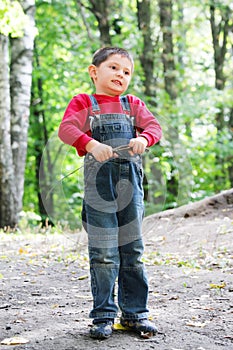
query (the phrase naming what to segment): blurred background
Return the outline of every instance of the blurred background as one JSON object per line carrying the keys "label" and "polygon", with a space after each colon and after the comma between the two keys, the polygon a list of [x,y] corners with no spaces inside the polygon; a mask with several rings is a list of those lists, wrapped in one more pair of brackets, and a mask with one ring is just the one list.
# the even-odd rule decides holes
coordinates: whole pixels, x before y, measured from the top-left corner
{"label": "blurred background", "polygon": [[56,134],[67,105],[71,98],[78,93],[94,93],[93,86],[87,70],[93,54],[100,46],[120,46],[130,51],[135,58],[135,71],[128,92],[136,95],[144,101],[162,125],[163,137],[159,144],[153,146],[143,158],[145,172],[144,181],[146,215],[173,208],[207,197],[233,187],[233,45],[233,4],[231,0],[185,0],[143,0],[139,1],[89,0],[53,0],[49,1],[35,0],[16,1],[0,0],[0,7],[0,208],[0,227],[5,229],[19,226],[58,225],[72,229],[81,228],[80,216],[83,194],[83,159],[77,156],[75,149],[62,144]]}

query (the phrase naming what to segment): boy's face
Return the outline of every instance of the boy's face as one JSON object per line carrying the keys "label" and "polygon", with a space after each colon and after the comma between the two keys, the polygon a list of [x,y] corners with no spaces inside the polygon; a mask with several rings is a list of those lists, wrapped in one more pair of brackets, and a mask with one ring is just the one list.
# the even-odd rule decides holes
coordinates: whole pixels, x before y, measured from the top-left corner
{"label": "boy's face", "polygon": [[109,56],[107,60],[103,62],[97,67],[94,65],[89,66],[89,76],[93,79],[95,86],[97,94],[102,94],[110,96],[115,96],[120,95],[126,91],[130,82],[132,75],[133,68],[131,61],[126,57],[118,54],[114,54]]}

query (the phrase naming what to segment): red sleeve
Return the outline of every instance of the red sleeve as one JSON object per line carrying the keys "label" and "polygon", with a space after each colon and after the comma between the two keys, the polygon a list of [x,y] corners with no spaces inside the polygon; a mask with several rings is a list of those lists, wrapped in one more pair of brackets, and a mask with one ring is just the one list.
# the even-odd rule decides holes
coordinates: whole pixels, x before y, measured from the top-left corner
{"label": "red sleeve", "polygon": [[65,111],[63,118],[59,127],[58,135],[61,140],[65,143],[73,146],[76,148],[79,155],[82,156],[86,154],[86,150],[85,147],[88,142],[92,140],[91,135],[89,128],[89,117],[88,119],[91,103],[88,95],[84,94],[80,94],[73,97],[69,103]]}
{"label": "red sleeve", "polygon": [[[60,125],[58,133],[59,138],[65,143],[74,146],[77,150],[78,154],[82,156],[86,154],[86,146],[89,141],[92,140],[90,129],[90,124],[89,119],[91,103],[89,96],[86,94],[80,94],[73,97],[67,107]],[[149,147],[159,141],[162,135],[160,124],[151,112],[147,108],[144,102],[132,95],[128,95],[131,110],[131,114],[135,117],[134,123],[140,135],[147,139]],[[113,101],[119,103],[119,98],[108,98],[99,96],[104,102],[103,106],[107,106],[107,110],[109,107],[109,101],[112,109],[114,105]]]}
{"label": "red sleeve", "polygon": [[144,102],[135,96],[131,95],[128,95],[128,98],[130,105],[132,115],[135,117],[134,123],[140,135],[146,138],[148,142],[148,147],[152,146],[160,140],[162,136],[162,130],[160,125],[158,121],[155,117],[147,108]]}

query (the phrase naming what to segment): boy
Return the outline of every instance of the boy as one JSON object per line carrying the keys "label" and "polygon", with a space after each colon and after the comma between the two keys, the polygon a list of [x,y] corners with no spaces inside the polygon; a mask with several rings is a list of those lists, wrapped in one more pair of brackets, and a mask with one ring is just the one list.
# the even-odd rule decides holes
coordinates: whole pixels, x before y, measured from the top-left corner
{"label": "boy", "polygon": [[80,157],[85,155],[84,172],[85,193],[82,212],[83,224],[88,234],[88,245],[90,265],[91,285],[93,300],[93,308],[89,315],[93,320],[93,325],[90,331],[90,337],[97,339],[105,339],[111,335],[114,320],[117,316],[118,308],[114,300],[114,286],[118,278],[118,304],[122,314],[120,321],[122,325],[140,334],[150,333],[155,334],[157,330],[153,323],[148,320],[148,283],[145,270],[141,258],[144,249],[143,245],[141,228],[144,211],[143,202],[142,171],[141,156],[146,149],[160,140],[161,136],[161,128],[158,122],[142,101],[133,95],[121,96],[128,88],[134,68],[133,58],[125,49],[113,47],[100,48],[94,55],[92,63],[88,68],[89,74],[95,86],[96,93],[92,95],[82,94],[73,97],[66,110],[59,129],[59,136],[62,141],[75,147]]}

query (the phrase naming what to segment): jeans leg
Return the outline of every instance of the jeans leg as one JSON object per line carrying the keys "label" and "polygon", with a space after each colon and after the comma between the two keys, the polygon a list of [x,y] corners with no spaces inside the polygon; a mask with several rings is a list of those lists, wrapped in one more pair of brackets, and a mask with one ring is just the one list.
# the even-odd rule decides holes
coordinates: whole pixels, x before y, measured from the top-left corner
{"label": "jeans leg", "polygon": [[90,317],[95,319],[110,318],[114,319],[117,316],[118,308],[114,300],[114,292],[115,282],[119,272],[119,255],[117,247],[109,248],[105,248],[89,247],[90,265],[91,282],[91,286],[93,298],[93,308],[90,313]]}
{"label": "jeans leg", "polygon": [[[136,164],[130,162],[129,167],[129,185],[133,190],[128,190],[127,187],[122,191],[122,195],[119,199],[123,201],[126,194],[131,191],[131,200],[129,204],[124,206],[122,210],[118,213],[119,231],[120,273],[119,271],[118,286],[118,298],[119,306],[122,312],[122,316],[127,319],[139,319],[148,317],[148,310],[147,306],[148,296],[148,282],[144,265],[141,259],[144,249],[142,238],[142,223],[144,212],[142,180],[142,172],[140,167]],[[121,175],[125,176],[125,171]]]}
{"label": "jeans leg", "polygon": [[91,287],[93,298],[93,308],[90,313],[90,317],[96,319],[111,318],[113,319],[117,316],[118,308],[114,300],[114,292],[115,282],[118,276],[120,263],[118,247],[118,226],[116,213],[108,213],[99,211],[89,206],[84,202],[86,221],[86,226],[88,234],[88,244],[90,265]]}
{"label": "jeans leg", "polygon": [[119,247],[121,261],[118,282],[118,300],[119,306],[122,312],[122,316],[127,319],[139,319],[148,317],[148,310],[147,306],[148,296],[148,283],[146,273],[143,262],[142,263],[141,258],[143,251],[143,243],[141,239]]}

